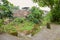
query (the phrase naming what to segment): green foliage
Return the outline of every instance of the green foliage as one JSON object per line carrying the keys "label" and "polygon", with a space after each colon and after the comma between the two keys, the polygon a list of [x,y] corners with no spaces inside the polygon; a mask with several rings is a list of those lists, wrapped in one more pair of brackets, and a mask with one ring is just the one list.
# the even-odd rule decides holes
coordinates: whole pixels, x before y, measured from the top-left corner
{"label": "green foliage", "polygon": [[44,24],[42,25],[46,25],[49,21],[49,24],[51,22],[52,14],[50,12],[47,14],[46,15],[43,19],[42,23]]}
{"label": "green foliage", "polygon": [[25,20],[25,18],[23,17],[21,18],[15,18],[13,22],[19,24],[19,23],[23,23]]}
{"label": "green foliage", "polygon": [[[25,30],[28,31],[30,33],[34,34],[37,33],[39,28],[38,28],[38,26],[36,25],[36,28],[34,28],[35,26],[34,25],[36,24],[31,21],[30,21],[26,19],[23,16],[22,18],[16,18],[12,22],[9,23],[10,24],[2,25],[2,27],[0,27],[0,32],[7,32],[7,33],[17,33],[19,31],[19,32],[24,32]],[[30,31],[33,31],[33,32],[30,32]],[[3,21],[1,20],[1,21]],[[33,28],[34,28],[34,29]],[[14,34],[13,35],[14,35]]]}
{"label": "green foliage", "polygon": [[37,23],[41,22],[43,11],[42,12],[39,8],[35,7],[32,7],[31,10],[31,14],[30,14],[27,16],[28,20],[33,21],[35,23]]}
{"label": "green foliage", "polygon": [[60,20],[60,10],[59,12],[60,8],[60,0],[32,0],[37,3],[41,6],[47,6],[52,10],[50,11],[52,16],[51,15],[52,19],[50,19],[54,22],[59,22]]}
{"label": "green foliage", "polygon": [[0,19],[0,28],[3,24],[3,21],[4,20]]}
{"label": "green foliage", "polygon": [[14,5],[9,2],[7,1],[9,0],[2,0],[3,4],[0,4],[0,8],[1,12],[0,11],[1,17],[2,18],[7,18],[5,17],[10,18],[14,17],[13,16],[13,13],[12,12],[14,8],[15,10],[15,6],[12,6]]}
{"label": "green foliage", "polygon": [[32,0],[37,3],[38,3],[39,6],[46,6],[50,7],[54,5],[54,0]]}
{"label": "green foliage", "polygon": [[55,6],[58,2],[60,0],[34,0],[32,1],[39,4],[37,5],[43,6],[41,7],[47,6],[51,8],[52,10],[53,6]]}
{"label": "green foliage", "polygon": [[28,30],[32,30],[34,26],[34,23],[30,21],[26,20],[24,19],[26,18],[17,18],[15,19],[11,22],[8,24],[2,26],[2,31],[4,32],[13,33],[19,31],[17,30],[21,31]]}
{"label": "green foliage", "polygon": [[3,23],[3,19],[0,19],[0,33],[4,32],[3,31],[3,26],[2,28]]}
{"label": "green foliage", "polygon": [[[33,29],[34,25],[34,23],[30,21],[26,21],[22,24],[24,25],[20,28],[21,31],[28,30],[28,31]],[[21,23],[20,25],[22,25]]]}
{"label": "green foliage", "polygon": [[12,14],[13,16],[12,9],[14,9],[13,3],[12,5],[9,1],[8,3],[8,0],[1,0],[3,4],[0,4],[0,27],[1,31],[4,31],[4,26],[3,28],[4,23],[4,19],[7,18],[12,18],[13,17]]}
{"label": "green foliage", "polygon": [[3,31],[9,33],[13,33],[17,31],[14,25],[10,24],[6,24],[8,25],[3,25]]}
{"label": "green foliage", "polygon": [[60,22],[60,5],[59,5],[55,6],[55,7],[51,13],[52,13],[52,21],[55,22]]}
{"label": "green foliage", "polygon": [[17,25],[19,28],[19,30],[23,31],[26,30],[31,30],[33,28],[34,24],[33,22],[26,20],[23,16],[22,18],[18,18],[14,19],[13,24]]}
{"label": "green foliage", "polygon": [[[6,19],[4,18],[12,18],[13,16],[13,12],[12,14],[13,9],[16,9],[14,8],[18,9],[17,8],[7,0],[2,0],[2,3],[4,4],[0,4],[0,27],[1,31],[4,31],[4,26],[3,28],[4,21],[2,21]],[[12,27],[11,25],[10,27]],[[8,24],[7,23],[7,25],[8,25]],[[9,29],[9,26],[8,27]]]}

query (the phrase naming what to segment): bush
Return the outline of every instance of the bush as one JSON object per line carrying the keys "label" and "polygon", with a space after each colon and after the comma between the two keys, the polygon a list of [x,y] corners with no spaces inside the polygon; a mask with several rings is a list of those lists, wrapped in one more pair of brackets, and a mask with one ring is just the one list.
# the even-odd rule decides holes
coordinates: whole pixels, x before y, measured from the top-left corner
{"label": "bush", "polygon": [[3,31],[8,33],[12,33],[17,32],[16,28],[14,28],[16,27],[10,24],[2,26],[4,27],[4,30]]}
{"label": "bush", "polygon": [[3,19],[0,19],[0,33],[4,32],[3,31],[3,26],[2,28],[3,25],[3,21],[4,23]]}
{"label": "bush", "polygon": [[0,19],[0,28],[3,24],[3,21],[4,20]]}
{"label": "bush", "polygon": [[1,19],[6,18],[13,18],[13,12],[12,14],[13,11],[19,9],[17,7],[12,4],[7,0],[0,0],[4,3],[2,4],[0,4],[0,8],[1,12],[0,13],[0,17]]}
{"label": "bush", "polygon": [[2,26],[2,30],[1,31],[9,33],[13,35],[17,35],[17,32],[21,32],[28,31],[26,32],[30,34],[31,33],[32,34],[33,32],[33,34],[38,31],[39,26],[37,24],[35,29],[35,23],[31,21],[27,20],[24,18],[17,18],[15,19],[11,22],[8,24]]}
{"label": "bush", "polygon": [[27,19],[34,22],[34,23],[38,23],[41,22],[43,11],[40,10],[40,9],[36,7],[32,7],[31,10],[31,15],[30,13],[27,17]]}
{"label": "bush", "polygon": [[[16,19],[8,24],[7,25],[3,25],[3,28],[2,28],[4,32],[10,33],[14,33],[20,31],[20,32],[25,30],[29,31],[33,29],[34,25],[34,23],[33,22],[22,19],[17,18],[17,21]],[[20,22],[23,21],[23,23]],[[18,21],[18,19],[19,19],[19,20]]]}
{"label": "bush", "polygon": [[26,21],[22,24],[20,24],[20,26],[23,25],[20,29],[21,31],[28,30],[32,30],[34,26],[34,23],[30,21]]}
{"label": "bush", "polygon": [[25,21],[25,18],[23,17],[21,18],[15,18],[13,22],[15,23],[19,23],[17,24],[22,23]]}
{"label": "bush", "polygon": [[51,13],[52,13],[52,22],[60,22],[60,6],[58,4],[53,10]]}
{"label": "bush", "polygon": [[52,15],[49,11],[48,15],[47,13],[45,17],[44,15],[43,22],[42,20],[43,25],[47,25],[46,24],[51,22]]}

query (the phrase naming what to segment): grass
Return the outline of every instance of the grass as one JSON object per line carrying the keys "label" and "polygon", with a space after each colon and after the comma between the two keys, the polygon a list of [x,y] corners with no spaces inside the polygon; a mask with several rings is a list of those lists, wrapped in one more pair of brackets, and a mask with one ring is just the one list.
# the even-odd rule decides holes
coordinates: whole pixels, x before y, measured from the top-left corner
{"label": "grass", "polygon": [[19,22],[13,23],[15,22],[10,22],[10,23],[2,26],[4,30],[4,32],[10,32],[8,33],[19,31],[30,30],[32,30],[34,26],[34,23],[29,21],[25,21],[22,23],[17,23]]}
{"label": "grass", "polygon": [[[32,34],[35,34],[40,31],[40,23],[39,25],[34,23],[34,22],[28,20],[22,19],[24,18],[20,19],[16,18],[18,19],[15,19],[11,22],[5,25],[2,25],[2,28],[3,32],[11,33],[22,32],[27,31]],[[30,32],[32,30],[34,31],[32,33]],[[36,27],[36,28],[33,27],[37,26]],[[33,29],[33,28],[34,28],[35,29]]]}
{"label": "grass", "polygon": [[[43,18],[42,24],[37,25],[33,22],[31,21],[29,21],[24,18],[15,18],[13,21],[8,24],[1,26],[3,27],[3,31],[6,32],[10,33],[17,32],[22,32],[26,30],[29,31],[31,30],[36,26],[36,27],[33,31],[32,33],[34,34],[40,31],[40,26],[43,25],[42,26],[46,24],[46,23],[50,21],[49,16],[50,15],[46,16]],[[34,27],[34,25],[35,25],[35,26]]]}
{"label": "grass", "polygon": [[23,30],[32,30],[34,26],[34,23],[33,22],[29,22],[25,21],[23,24],[24,26],[20,29]]}

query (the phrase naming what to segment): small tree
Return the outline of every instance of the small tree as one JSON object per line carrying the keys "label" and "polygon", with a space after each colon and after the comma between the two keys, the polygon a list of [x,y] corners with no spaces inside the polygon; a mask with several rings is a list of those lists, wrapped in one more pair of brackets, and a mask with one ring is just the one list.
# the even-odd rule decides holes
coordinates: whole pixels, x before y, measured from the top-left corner
{"label": "small tree", "polygon": [[37,23],[41,22],[43,11],[42,12],[39,8],[35,7],[32,7],[31,10],[31,15],[30,13],[27,17],[29,20],[35,22],[33,23]]}

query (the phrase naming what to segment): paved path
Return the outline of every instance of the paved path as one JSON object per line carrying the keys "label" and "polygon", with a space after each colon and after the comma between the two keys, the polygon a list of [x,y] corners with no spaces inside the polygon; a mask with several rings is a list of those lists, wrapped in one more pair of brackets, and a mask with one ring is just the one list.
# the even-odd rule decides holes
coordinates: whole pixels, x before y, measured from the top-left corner
{"label": "paved path", "polygon": [[0,40],[32,40],[30,38],[24,37],[18,37],[10,35],[6,33],[2,33],[4,34],[0,34]]}
{"label": "paved path", "polygon": [[40,31],[42,32],[40,32],[33,37],[32,40],[60,40],[60,25],[52,24],[51,27],[51,29],[49,29],[45,28]]}
{"label": "paved path", "polygon": [[0,34],[0,40],[20,40],[20,39],[14,36],[7,34]]}

